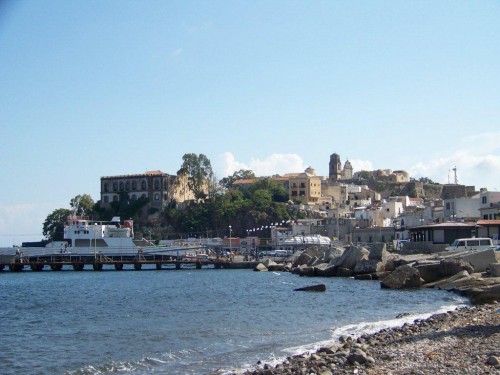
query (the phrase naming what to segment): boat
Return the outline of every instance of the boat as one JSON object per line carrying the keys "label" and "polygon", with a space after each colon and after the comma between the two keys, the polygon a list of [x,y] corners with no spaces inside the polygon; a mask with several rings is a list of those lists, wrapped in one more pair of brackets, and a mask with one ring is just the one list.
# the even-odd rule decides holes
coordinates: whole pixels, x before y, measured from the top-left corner
{"label": "boat", "polygon": [[158,255],[183,256],[198,249],[203,246],[198,244],[175,246],[159,246],[144,238],[139,240],[134,239],[133,220],[121,221],[119,217],[115,217],[110,221],[97,221],[75,216],[69,216],[64,227],[64,241],[53,241],[43,245],[35,245],[31,243],[5,248],[0,248],[0,255],[6,256],[39,257],[56,255],[61,256],[135,256]]}

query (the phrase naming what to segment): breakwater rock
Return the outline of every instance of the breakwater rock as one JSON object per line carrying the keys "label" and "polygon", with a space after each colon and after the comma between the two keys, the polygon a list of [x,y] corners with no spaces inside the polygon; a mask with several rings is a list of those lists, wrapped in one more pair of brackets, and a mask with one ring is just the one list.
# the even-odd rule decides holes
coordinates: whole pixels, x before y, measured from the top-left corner
{"label": "breakwater rock", "polygon": [[458,253],[418,254],[406,256],[391,253],[387,251],[385,244],[374,244],[364,247],[351,244],[343,248],[321,249],[312,249],[296,255],[291,259],[289,264],[282,266],[281,270],[289,270],[293,273],[306,277],[353,277],[360,280],[380,280],[382,288],[401,289],[427,287],[432,287],[449,290],[468,297],[473,304],[491,303],[500,300],[500,277],[496,276],[499,268],[500,252],[492,250]]}

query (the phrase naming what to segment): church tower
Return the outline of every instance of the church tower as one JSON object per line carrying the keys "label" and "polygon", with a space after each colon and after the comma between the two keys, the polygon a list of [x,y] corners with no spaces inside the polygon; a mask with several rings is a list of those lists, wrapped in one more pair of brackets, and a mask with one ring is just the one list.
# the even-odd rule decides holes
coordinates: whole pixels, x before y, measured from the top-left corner
{"label": "church tower", "polygon": [[335,182],[341,180],[342,178],[342,168],[340,158],[341,157],[337,154],[335,153],[330,156],[329,169],[329,179],[331,182]]}
{"label": "church tower", "polygon": [[353,177],[353,168],[349,160],[346,160],[342,173],[342,179],[345,180],[351,180]]}

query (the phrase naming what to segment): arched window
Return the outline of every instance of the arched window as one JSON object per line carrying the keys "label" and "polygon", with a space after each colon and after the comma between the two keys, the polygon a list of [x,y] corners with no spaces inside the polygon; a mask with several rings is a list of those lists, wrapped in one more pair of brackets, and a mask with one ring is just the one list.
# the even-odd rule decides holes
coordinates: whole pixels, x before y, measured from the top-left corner
{"label": "arched window", "polygon": [[147,185],[146,180],[143,180],[141,184],[141,188],[142,190],[146,190],[147,189]]}
{"label": "arched window", "polygon": [[125,186],[125,190],[128,191],[130,190],[130,182],[128,181],[126,181]]}
{"label": "arched window", "polygon": [[132,190],[137,190],[137,181],[133,180],[135,181],[132,181]]}
{"label": "arched window", "polygon": [[108,192],[109,190],[109,188],[108,183],[104,183],[104,192]]}
{"label": "arched window", "polygon": [[159,180],[155,180],[154,186],[155,190],[159,190],[160,188],[160,182]]}
{"label": "arched window", "polygon": [[113,191],[117,191],[118,189],[118,184],[115,180],[115,182],[113,182]]}
{"label": "arched window", "polygon": [[122,180],[120,183],[120,191],[123,191],[124,189],[124,184]]}

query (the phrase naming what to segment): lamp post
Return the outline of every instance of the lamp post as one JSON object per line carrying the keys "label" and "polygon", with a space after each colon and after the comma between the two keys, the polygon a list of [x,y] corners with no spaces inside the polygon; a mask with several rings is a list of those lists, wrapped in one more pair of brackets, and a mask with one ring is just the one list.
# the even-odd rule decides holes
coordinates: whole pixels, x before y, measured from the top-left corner
{"label": "lamp post", "polygon": [[232,233],[231,235],[232,231],[232,228],[230,224],[229,227],[229,251],[231,255],[232,247],[231,239]]}

